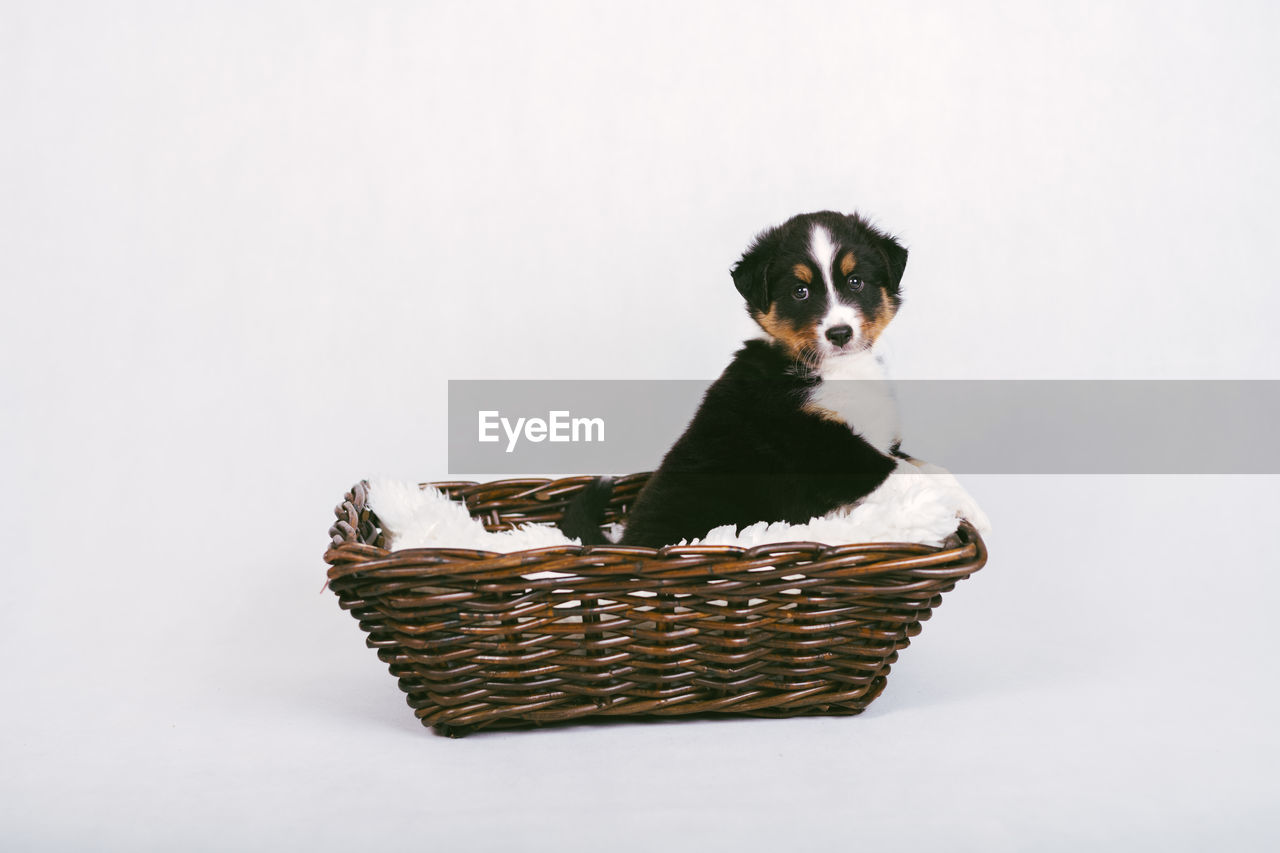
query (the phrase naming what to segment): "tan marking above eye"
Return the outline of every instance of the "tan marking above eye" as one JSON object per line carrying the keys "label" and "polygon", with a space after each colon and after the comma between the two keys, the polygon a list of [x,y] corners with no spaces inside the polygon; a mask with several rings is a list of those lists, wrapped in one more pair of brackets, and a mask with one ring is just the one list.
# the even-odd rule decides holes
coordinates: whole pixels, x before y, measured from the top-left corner
{"label": "tan marking above eye", "polygon": [[842,276],[849,276],[853,271],[856,265],[856,259],[852,251],[848,251],[841,257],[840,268]]}
{"label": "tan marking above eye", "polygon": [[806,284],[812,284],[812,273],[809,267],[801,262],[794,265],[793,270],[795,277]]}

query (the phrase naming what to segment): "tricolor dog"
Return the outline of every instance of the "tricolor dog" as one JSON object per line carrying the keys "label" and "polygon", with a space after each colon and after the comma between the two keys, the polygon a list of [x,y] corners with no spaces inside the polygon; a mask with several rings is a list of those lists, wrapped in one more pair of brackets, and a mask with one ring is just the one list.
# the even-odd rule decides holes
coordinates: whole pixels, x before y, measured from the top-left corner
{"label": "tricolor dog", "polygon": [[[798,524],[858,502],[877,490],[899,488],[901,478],[927,472],[948,480],[947,491],[955,496],[956,513],[986,527],[986,519],[945,470],[912,459],[901,451],[896,406],[874,344],[902,304],[901,282],[909,253],[898,241],[858,216],[827,211],[798,215],[758,236],[731,271],[733,281],[763,337],[747,341],[708,391],[684,434],[673,445],[632,506],[620,544],[656,547],[696,538],[723,524],[743,527],[763,520]],[[566,515],[563,530],[591,545],[605,542],[590,520],[599,518],[609,486],[605,483],[588,490]]]}

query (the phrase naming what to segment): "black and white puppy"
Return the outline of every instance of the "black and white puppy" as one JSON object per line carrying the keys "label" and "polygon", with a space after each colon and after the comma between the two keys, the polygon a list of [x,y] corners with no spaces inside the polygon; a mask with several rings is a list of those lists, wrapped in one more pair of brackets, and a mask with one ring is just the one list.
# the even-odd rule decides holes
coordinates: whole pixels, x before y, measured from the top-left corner
{"label": "black and white puppy", "polygon": [[[800,215],[759,235],[732,270],[733,281],[765,337],[747,342],[706,393],[693,419],[638,496],[631,508],[620,544],[657,547],[703,536],[726,523],[739,528],[761,521],[801,523],[859,501],[918,464],[901,453],[896,407],[880,360],[871,348],[901,305],[901,282],[909,252],[896,240],[855,215],[826,211]],[[584,506],[572,507],[562,528],[589,544],[602,542],[599,532],[582,524]]]}

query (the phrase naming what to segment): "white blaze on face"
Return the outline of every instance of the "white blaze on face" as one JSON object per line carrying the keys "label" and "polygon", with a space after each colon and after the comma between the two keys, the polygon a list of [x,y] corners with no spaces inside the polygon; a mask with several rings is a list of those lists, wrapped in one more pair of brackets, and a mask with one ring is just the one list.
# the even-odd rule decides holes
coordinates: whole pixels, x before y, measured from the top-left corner
{"label": "white blaze on face", "polygon": [[853,335],[846,347],[857,348],[861,342],[862,332],[862,316],[857,307],[841,302],[832,278],[837,249],[830,233],[823,225],[815,224],[811,229],[809,245],[810,255],[821,274],[827,293],[827,312],[819,324],[817,331],[818,340],[832,352],[838,349],[825,337],[828,329],[847,324],[852,330]]}

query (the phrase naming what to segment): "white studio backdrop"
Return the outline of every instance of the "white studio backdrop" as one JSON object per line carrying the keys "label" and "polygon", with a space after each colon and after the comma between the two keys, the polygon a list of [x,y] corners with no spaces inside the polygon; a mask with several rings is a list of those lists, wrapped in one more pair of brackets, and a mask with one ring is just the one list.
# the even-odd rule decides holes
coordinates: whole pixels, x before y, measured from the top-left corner
{"label": "white studio backdrop", "polygon": [[[1277,214],[1280,196],[1277,6],[1265,3],[49,3],[0,2],[0,509],[6,546],[0,632],[5,691],[0,837],[29,848],[332,844],[413,827],[464,850],[461,815],[480,814],[485,765],[543,772],[599,810],[668,816],[674,850],[710,832],[656,759],[638,760],[667,793],[632,779],[614,793],[564,764],[587,747],[621,764],[674,743],[708,816],[750,827],[760,840],[791,837],[765,802],[851,803],[848,821],[885,840],[912,823],[933,844],[996,850],[1112,842],[1171,849],[1215,837],[1264,848],[1278,828],[1264,812],[1278,742],[1262,721],[1277,710],[1269,660],[1280,647],[1265,610],[1277,587],[1248,543],[1275,528],[1277,478],[972,478],[996,525],[992,563],[927,630],[874,710],[858,720],[620,728],[450,745],[419,731],[389,677],[321,585],[328,511],[352,482],[374,473],[426,480],[445,477],[445,382],[451,378],[713,378],[750,328],[727,272],[754,233],[799,211],[860,209],[911,247],[904,308],[885,338],[892,372],[901,378],[1280,378]],[[742,748],[797,765],[829,750],[886,768],[888,788],[859,801],[836,765],[717,800],[753,774]],[[550,825],[557,801],[527,792],[539,815],[510,805],[495,838]],[[334,823],[335,802],[348,802],[364,824]],[[860,837],[818,820],[814,840]],[[1238,578],[1231,594],[1202,577],[1206,570]],[[1038,601],[1021,634],[1007,614]],[[1033,754],[1043,790],[1019,775]],[[966,789],[938,781],[970,772]]]}

